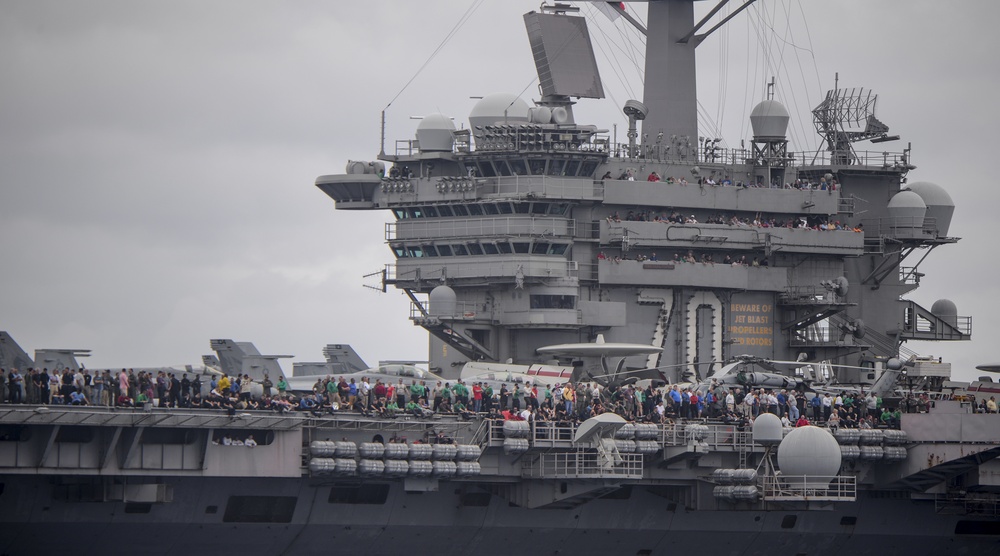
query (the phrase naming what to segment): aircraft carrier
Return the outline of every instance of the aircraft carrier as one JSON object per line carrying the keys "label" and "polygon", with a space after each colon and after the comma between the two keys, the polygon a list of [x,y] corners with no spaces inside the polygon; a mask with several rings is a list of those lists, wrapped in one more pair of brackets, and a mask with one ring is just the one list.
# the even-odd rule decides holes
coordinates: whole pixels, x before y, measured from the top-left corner
{"label": "aircraft carrier", "polygon": [[[785,371],[799,383],[872,387],[890,371],[897,391],[941,392],[950,379],[950,365],[906,350],[909,340],[958,341],[970,339],[972,321],[945,299],[925,307],[907,297],[918,288],[926,253],[958,241],[948,233],[954,206],[944,187],[911,180],[911,152],[862,151],[859,143],[896,139],[875,115],[875,94],[863,89],[832,89],[811,113],[826,147],[818,152],[792,152],[786,136],[789,112],[764,92],[750,116],[754,136],[736,150],[698,134],[694,50],[715,28],[695,19],[693,0],[648,2],[645,78],[644,98],[623,103],[629,142],[616,144],[606,129],[574,119],[574,102],[605,96],[584,19],[563,5],[523,15],[541,87],[534,103],[505,92],[484,96],[460,128],[444,113],[423,116],[412,139],[400,140],[370,161],[349,161],[345,174],[319,176],[315,184],[343,210],[392,211],[385,239],[396,260],[379,273],[382,287],[402,290],[412,299],[411,321],[430,332],[429,370],[452,379],[469,363],[568,366],[578,378],[635,376],[682,384],[703,382],[733,359],[794,361]],[[707,419],[625,424],[607,415],[580,424],[497,420],[443,415],[381,419],[343,412],[331,416],[173,409],[0,405],[0,554],[417,554],[664,554],[817,555],[988,554],[1000,549],[1000,416],[974,412],[970,401],[939,399],[927,413],[903,413],[899,429],[783,429],[766,417],[750,428]],[[643,354],[553,347],[595,344],[600,337],[610,345],[651,345]],[[227,443],[253,435],[256,447]]]}

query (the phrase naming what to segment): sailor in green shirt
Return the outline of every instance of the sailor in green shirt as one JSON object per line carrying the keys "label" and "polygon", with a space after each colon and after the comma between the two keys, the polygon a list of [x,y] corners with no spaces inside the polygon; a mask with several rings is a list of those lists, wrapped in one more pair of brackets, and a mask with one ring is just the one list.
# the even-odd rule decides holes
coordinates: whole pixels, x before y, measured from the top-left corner
{"label": "sailor in green shirt", "polygon": [[[420,383],[414,381],[409,388],[411,396],[411,402],[415,404],[420,398],[423,394],[423,388]],[[411,404],[407,404],[407,410],[410,410],[409,405]]]}
{"label": "sailor in green shirt", "polygon": [[421,406],[414,400],[412,400],[406,404],[406,411],[416,416],[422,416],[423,412]]}
{"label": "sailor in green shirt", "polygon": [[279,391],[279,395],[284,396],[288,387],[288,384],[285,377],[281,376],[277,384],[277,387]]}
{"label": "sailor in green shirt", "polygon": [[492,408],[492,402],[494,393],[492,387],[488,385],[484,385],[483,392],[483,405],[484,411],[488,411],[491,406]]}
{"label": "sailor in green shirt", "polygon": [[464,384],[459,380],[453,387],[453,391],[458,401],[467,402],[468,396],[468,390]]}
{"label": "sailor in green shirt", "polygon": [[880,421],[887,426],[892,418],[892,415],[887,407],[883,409],[880,419]]}

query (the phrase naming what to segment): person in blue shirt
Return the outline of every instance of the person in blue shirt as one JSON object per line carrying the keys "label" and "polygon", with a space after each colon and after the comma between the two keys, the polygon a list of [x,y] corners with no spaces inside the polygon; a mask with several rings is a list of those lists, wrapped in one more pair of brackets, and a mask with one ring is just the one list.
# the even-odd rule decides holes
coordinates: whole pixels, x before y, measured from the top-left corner
{"label": "person in blue shirt", "polygon": [[72,405],[88,405],[88,401],[83,393],[77,391],[73,391],[70,395]]}

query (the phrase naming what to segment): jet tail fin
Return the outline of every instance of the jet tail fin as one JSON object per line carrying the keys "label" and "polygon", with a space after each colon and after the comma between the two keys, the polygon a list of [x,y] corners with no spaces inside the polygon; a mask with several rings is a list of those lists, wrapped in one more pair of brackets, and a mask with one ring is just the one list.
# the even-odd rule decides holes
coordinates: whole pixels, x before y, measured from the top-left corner
{"label": "jet tail fin", "polygon": [[218,361],[222,371],[230,376],[243,375],[248,375],[253,379],[258,381],[263,379],[266,373],[272,380],[284,374],[277,359],[292,357],[285,355],[262,355],[252,343],[246,342],[237,342],[227,339],[211,340],[211,347],[218,355]]}
{"label": "jet tail fin", "polygon": [[331,370],[331,374],[347,374],[359,372],[370,368],[349,344],[329,344],[324,348],[323,353]]}
{"label": "jet tail fin", "polygon": [[214,339],[210,341],[211,348],[217,353],[220,370],[231,377],[238,373],[242,374],[243,361],[247,354],[238,343],[230,339]]}
{"label": "jet tail fin", "polygon": [[35,349],[35,356],[36,367],[52,370],[58,370],[69,369],[75,371],[83,368],[76,359],[79,357],[88,357],[90,350],[74,349]]}
{"label": "jet tail fin", "polygon": [[10,369],[11,368],[17,368],[22,370],[34,367],[34,362],[31,358],[14,340],[8,332],[4,331],[0,331],[0,368]]}
{"label": "jet tail fin", "polygon": [[221,365],[220,361],[218,357],[214,355],[203,355],[202,358],[203,365],[207,368],[211,368],[215,370],[221,370]]}

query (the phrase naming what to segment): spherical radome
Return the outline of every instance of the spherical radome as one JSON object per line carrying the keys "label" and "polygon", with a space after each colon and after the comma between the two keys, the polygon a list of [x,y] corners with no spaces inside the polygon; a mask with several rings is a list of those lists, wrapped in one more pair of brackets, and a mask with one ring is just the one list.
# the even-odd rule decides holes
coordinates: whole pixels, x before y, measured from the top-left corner
{"label": "spherical radome", "polygon": [[946,206],[955,207],[954,203],[950,195],[944,188],[937,184],[930,182],[916,182],[908,185],[907,190],[916,193],[922,198],[927,206]]}
{"label": "spherical radome", "polygon": [[957,325],[958,317],[958,310],[956,304],[952,301],[948,299],[940,299],[935,301],[931,308],[931,313],[953,326]]}
{"label": "spherical radome", "polygon": [[456,129],[452,120],[443,114],[433,113],[422,118],[416,130],[416,136],[421,151],[451,151],[453,143],[453,133]]}
{"label": "spherical radome", "polygon": [[909,185],[907,190],[917,194],[922,198],[927,207],[926,217],[933,218],[938,237],[947,237],[955,208],[954,201],[944,188],[931,182],[917,182]]}
{"label": "spherical radome", "polygon": [[932,304],[931,311],[934,315],[943,317],[946,316],[954,316],[958,314],[957,305],[949,299],[939,299]]}
{"label": "spherical radome", "polygon": [[906,209],[917,209],[926,210],[927,206],[925,202],[921,196],[911,191],[903,190],[894,195],[889,201],[888,206],[891,209],[895,208]]}
{"label": "spherical radome", "polygon": [[842,454],[837,440],[828,430],[813,426],[805,426],[793,429],[782,441],[778,447],[777,460],[783,479],[791,483],[796,483],[808,488],[822,489],[828,486],[832,477],[838,473],[842,463]]}
{"label": "spherical radome", "polygon": [[783,435],[782,424],[780,420],[776,415],[769,413],[762,413],[753,422],[752,429],[753,439],[755,443],[764,445],[777,444],[781,442]]}
{"label": "spherical radome", "polygon": [[923,219],[927,211],[926,205],[923,199],[914,192],[904,190],[895,194],[889,201],[887,206],[890,217],[899,219],[895,224],[896,227],[906,227],[921,228],[923,225]]}
{"label": "spherical radome", "polygon": [[530,121],[529,108],[528,104],[517,96],[511,93],[494,93],[484,97],[477,102],[470,113],[469,122],[474,134],[479,135],[482,131],[476,128],[481,126],[517,122],[522,123]]}
{"label": "spherical radome", "polygon": [[753,129],[753,133],[756,138],[781,138],[785,137],[790,117],[788,111],[780,102],[773,100],[764,100],[755,106],[750,115],[751,124]]}
{"label": "spherical radome", "polygon": [[457,306],[457,295],[453,289],[446,285],[439,285],[432,290],[429,295],[429,313],[433,316],[451,316],[455,314]]}

